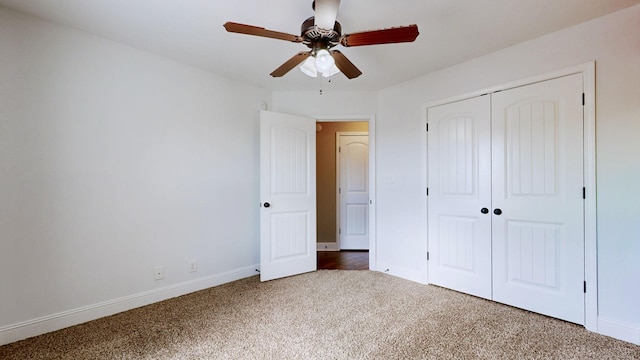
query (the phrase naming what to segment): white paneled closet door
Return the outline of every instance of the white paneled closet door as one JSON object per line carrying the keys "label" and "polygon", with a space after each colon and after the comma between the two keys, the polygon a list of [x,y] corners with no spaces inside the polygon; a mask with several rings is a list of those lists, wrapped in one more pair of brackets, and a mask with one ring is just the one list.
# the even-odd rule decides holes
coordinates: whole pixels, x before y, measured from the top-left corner
{"label": "white paneled closet door", "polygon": [[491,196],[490,96],[482,96],[428,109],[429,129],[428,133],[429,191],[428,231],[430,260],[429,265],[429,282],[438,285],[484,298],[491,299],[491,217],[489,213]]}
{"label": "white paneled closet door", "polygon": [[501,215],[493,214],[493,296],[494,300],[576,323],[584,324],[584,283],[583,138],[582,74],[576,74],[492,94],[492,181],[493,185],[492,200],[493,210]]}
{"label": "white paneled closet door", "polygon": [[429,282],[438,285],[576,323],[584,325],[584,198],[582,74],[575,74],[465,100],[428,108],[428,212]]}

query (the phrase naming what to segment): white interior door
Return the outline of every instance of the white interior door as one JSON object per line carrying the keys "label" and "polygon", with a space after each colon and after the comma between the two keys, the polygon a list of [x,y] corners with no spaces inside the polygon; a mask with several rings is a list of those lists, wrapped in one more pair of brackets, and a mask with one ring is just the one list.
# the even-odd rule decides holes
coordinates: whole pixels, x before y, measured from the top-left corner
{"label": "white interior door", "polygon": [[313,119],[266,111],[260,111],[260,184],[261,212],[260,216],[261,268],[261,281],[265,281],[316,270],[316,170],[315,120]]}
{"label": "white interior door", "polygon": [[491,205],[491,178],[490,99],[488,95],[430,108],[428,110],[428,161],[429,165],[428,182],[429,186],[428,211],[429,282],[435,284],[484,298],[491,299],[491,216],[489,212]]}
{"label": "white interior door", "polygon": [[504,91],[492,95],[492,127],[493,151],[492,178],[493,187],[492,198],[493,209],[501,215],[493,214],[493,296],[494,300],[576,323],[584,324],[584,290],[583,167],[583,137],[582,74],[577,74]]}
{"label": "white interior door", "polygon": [[369,168],[368,163],[369,153],[367,133],[336,133],[338,146],[337,153],[338,175],[338,204],[339,244],[341,250],[369,250],[369,181]]}

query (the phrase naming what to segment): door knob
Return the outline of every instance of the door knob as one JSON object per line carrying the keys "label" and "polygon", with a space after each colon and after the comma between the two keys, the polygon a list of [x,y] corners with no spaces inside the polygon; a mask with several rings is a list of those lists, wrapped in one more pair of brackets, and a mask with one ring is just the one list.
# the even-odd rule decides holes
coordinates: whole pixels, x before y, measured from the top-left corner
{"label": "door knob", "polygon": [[269,208],[270,207],[270,203],[268,202],[266,202],[262,205],[266,208]]}
{"label": "door knob", "polygon": [[489,212],[488,208],[482,208],[481,211],[482,214],[487,214]]}
{"label": "door knob", "polygon": [[495,215],[500,215],[502,214],[502,210],[498,208],[495,208],[497,209],[493,209],[495,210],[493,211]]}

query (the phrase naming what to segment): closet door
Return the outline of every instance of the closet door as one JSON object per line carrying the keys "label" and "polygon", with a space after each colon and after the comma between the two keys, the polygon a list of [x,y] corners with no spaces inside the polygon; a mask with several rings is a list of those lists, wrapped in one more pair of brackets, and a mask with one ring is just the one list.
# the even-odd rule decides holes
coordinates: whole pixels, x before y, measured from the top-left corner
{"label": "closet door", "polygon": [[492,95],[492,171],[493,291],[493,300],[584,325],[584,291],[583,174],[583,137],[582,74],[577,74],[504,91]]}
{"label": "closet door", "polygon": [[490,106],[490,96],[481,96],[457,102],[434,107],[428,109],[428,182],[429,186],[428,209],[429,282],[438,285],[484,298],[491,299],[491,228],[490,201],[491,181]]}

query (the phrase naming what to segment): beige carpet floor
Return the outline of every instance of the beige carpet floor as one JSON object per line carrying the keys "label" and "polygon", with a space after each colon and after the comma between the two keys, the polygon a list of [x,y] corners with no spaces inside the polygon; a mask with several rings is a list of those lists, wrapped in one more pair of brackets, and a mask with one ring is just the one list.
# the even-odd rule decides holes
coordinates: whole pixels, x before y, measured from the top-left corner
{"label": "beige carpet floor", "polygon": [[253,277],[187,295],[0,347],[0,360],[24,359],[640,359],[640,347],[635,345],[586,331],[583,327],[434,286],[423,285],[376,272],[323,270],[316,272],[263,283]]}

